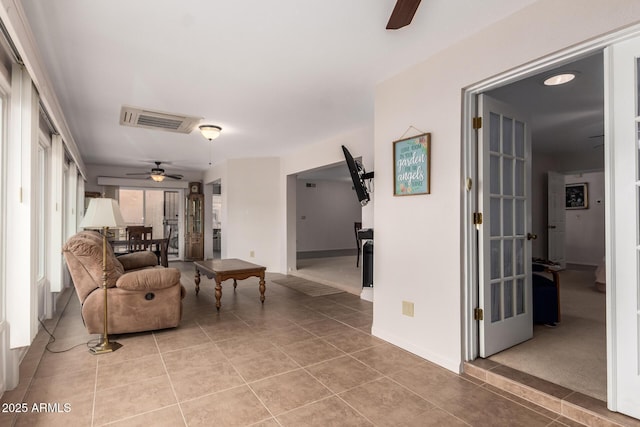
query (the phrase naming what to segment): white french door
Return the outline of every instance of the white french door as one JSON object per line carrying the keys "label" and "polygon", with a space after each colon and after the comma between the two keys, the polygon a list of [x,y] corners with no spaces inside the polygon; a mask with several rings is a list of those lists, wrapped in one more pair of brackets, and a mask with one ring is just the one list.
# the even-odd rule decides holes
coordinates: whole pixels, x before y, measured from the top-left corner
{"label": "white french door", "polygon": [[608,337],[610,352],[607,357],[613,361],[614,371],[609,373],[608,399],[611,408],[640,419],[640,180],[640,37],[615,44],[605,51],[606,65],[608,109],[607,122],[611,146],[606,156],[607,177],[612,177],[607,186],[613,195],[609,198],[607,217],[607,229],[613,231],[611,238],[607,240],[607,277],[608,331],[612,336]]}
{"label": "white french door", "polygon": [[484,314],[479,322],[479,348],[481,357],[486,357],[531,338],[533,331],[531,273],[531,238],[536,238],[530,232],[531,223],[529,199],[530,193],[530,130],[524,118],[509,106],[485,95],[480,95],[478,104],[483,127],[478,133],[479,208],[483,215],[483,222],[479,229],[478,241],[479,249],[479,306]]}

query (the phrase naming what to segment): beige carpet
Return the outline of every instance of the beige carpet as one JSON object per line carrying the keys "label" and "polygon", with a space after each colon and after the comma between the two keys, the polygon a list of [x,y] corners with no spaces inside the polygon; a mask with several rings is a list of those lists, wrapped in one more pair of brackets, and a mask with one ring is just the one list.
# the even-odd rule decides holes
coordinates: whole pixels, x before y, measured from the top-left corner
{"label": "beige carpet", "polygon": [[273,282],[305,294],[311,296],[320,296],[343,293],[344,291],[316,282],[299,277],[288,275],[283,278],[272,280]]}
{"label": "beige carpet", "polygon": [[606,295],[594,289],[594,271],[566,270],[560,273],[561,293],[561,312],[562,320],[554,329],[541,325],[534,325],[534,337],[528,341],[490,357],[491,360],[585,394],[606,402],[606,310],[605,303]]}

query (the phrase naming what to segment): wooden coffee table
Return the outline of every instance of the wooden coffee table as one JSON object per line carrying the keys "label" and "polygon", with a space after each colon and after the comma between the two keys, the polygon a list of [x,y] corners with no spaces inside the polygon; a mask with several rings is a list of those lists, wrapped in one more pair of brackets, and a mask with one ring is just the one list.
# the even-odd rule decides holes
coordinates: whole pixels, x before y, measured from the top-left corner
{"label": "wooden coffee table", "polygon": [[254,264],[238,259],[213,259],[215,260],[198,261],[194,262],[196,270],[195,279],[195,285],[196,295],[198,295],[200,287],[200,277],[201,271],[208,279],[214,279],[216,283],[215,292],[217,310],[219,311],[221,306],[220,302],[222,294],[222,290],[221,283],[228,279],[233,279],[234,290],[237,286],[237,280],[242,280],[251,277],[257,277],[261,280],[259,282],[260,300],[264,304],[265,282],[265,273],[266,267]]}

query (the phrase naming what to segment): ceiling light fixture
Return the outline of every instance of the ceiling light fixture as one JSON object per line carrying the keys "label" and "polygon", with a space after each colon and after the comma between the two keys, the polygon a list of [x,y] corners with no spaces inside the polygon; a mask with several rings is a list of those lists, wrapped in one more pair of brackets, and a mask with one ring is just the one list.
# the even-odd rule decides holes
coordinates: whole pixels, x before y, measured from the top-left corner
{"label": "ceiling light fixture", "polygon": [[165,178],[165,176],[160,174],[151,174],[150,177],[156,182],[162,182]]}
{"label": "ceiling light fixture", "polygon": [[549,77],[544,80],[544,85],[549,86],[555,86],[565,84],[573,80],[576,76],[576,74],[572,72],[567,72],[565,73],[557,74]]}
{"label": "ceiling light fixture", "polygon": [[221,132],[221,127],[214,125],[213,125],[204,124],[199,126],[199,128],[201,132],[204,137],[211,141],[212,140],[218,138]]}

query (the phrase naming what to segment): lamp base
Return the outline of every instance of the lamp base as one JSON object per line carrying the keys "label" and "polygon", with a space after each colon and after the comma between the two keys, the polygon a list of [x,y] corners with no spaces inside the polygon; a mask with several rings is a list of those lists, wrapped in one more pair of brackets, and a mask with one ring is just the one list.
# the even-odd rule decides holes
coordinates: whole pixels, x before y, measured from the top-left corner
{"label": "lamp base", "polygon": [[117,350],[123,346],[120,343],[116,342],[104,342],[99,345],[95,347],[90,348],[89,351],[92,354],[96,355],[113,352]]}

